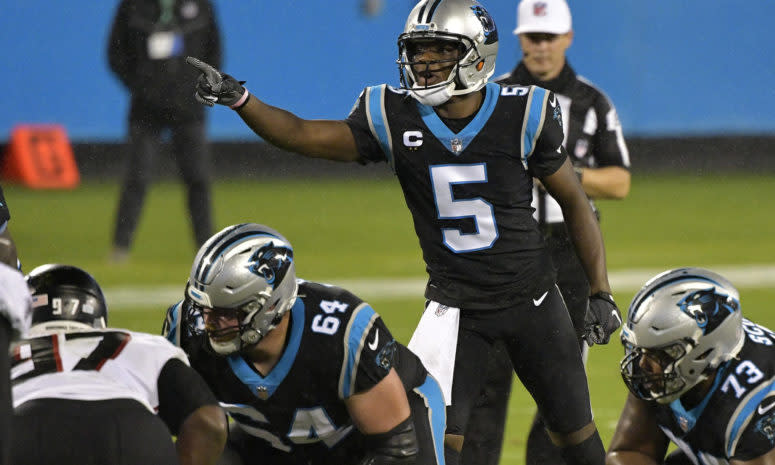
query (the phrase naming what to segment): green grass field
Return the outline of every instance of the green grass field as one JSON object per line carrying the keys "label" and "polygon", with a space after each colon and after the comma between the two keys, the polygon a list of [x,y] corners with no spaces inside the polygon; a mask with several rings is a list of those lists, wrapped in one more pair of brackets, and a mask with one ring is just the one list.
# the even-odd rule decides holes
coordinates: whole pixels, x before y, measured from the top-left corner
{"label": "green grass field", "polygon": [[[217,229],[243,221],[266,223],[282,232],[294,245],[299,277],[329,282],[367,278],[399,278],[424,277],[424,268],[410,217],[395,179],[357,181],[318,180],[222,181],[213,186]],[[609,270],[646,269],[660,270],[680,266],[775,265],[775,218],[770,202],[775,196],[775,183],[770,176],[717,176],[634,177],[631,194],[624,202],[600,201]],[[173,182],[158,183],[149,194],[130,261],[118,266],[107,262],[118,191],[118,184],[89,182],[73,191],[33,191],[17,186],[3,186],[12,212],[11,231],[17,242],[25,270],[47,262],[72,263],[91,271],[104,287],[133,286],[184,286],[195,251],[180,186]],[[610,440],[626,391],[618,375],[621,347],[615,342],[592,350],[588,367],[593,409],[605,444]],[[509,406],[509,419],[502,464],[523,464],[525,434],[534,410],[532,401],[519,384]],[[422,310],[423,297],[419,295],[369,299],[400,341],[407,342]],[[166,307],[129,304],[112,311],[110,325],[158,333]],[[775,287],[768,285],[751,287],[741,286],[744,315],[768,326],[775,327],[775,317],[767,304],[775,300]],[[625,311],[635,289],[613,289],[621,308]]]}

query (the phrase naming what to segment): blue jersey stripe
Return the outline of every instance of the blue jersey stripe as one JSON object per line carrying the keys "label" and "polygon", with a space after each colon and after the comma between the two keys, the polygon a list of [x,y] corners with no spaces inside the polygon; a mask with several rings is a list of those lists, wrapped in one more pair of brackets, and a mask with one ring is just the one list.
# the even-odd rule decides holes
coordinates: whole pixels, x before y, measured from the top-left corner
{"label": "blue jersey stripe", "polygon": [[726,453],[727,457],[732,457],[734,453],[740,436],[754,414],[761,401],[775,390],[775,378],[763,383],[745,399],[742,408],[738,407],[736,414],[727,431],[726,446]]}
{"label": "blue jersey stripe", "polygon": [[425,381],[421,386],[414,388],[414,392],[423,398],[428,409],[428,420],[431,426],[431,431],[436,457],[436,463],[439,465],[444,465],[444,434],[446,426],[446,406],[441,388],[437,381],[428,373]]}
{"label": "blue jersey stripe", "polygon": [[181,301],[169,308],[167,315],[167,319],[169,322],[169,328],[166,337],[170,342],[179,347],[180,345],[180,337],[178,329],[179,328],[180,314],[183,301]]}
{"label": "blue jersey stripe", "polygon": [[383,151],[390,166],[394,169],[391,136],[384,105],[386,86],[387,85],[383,84],[379,86],[368,87],[366,93],[366,115],[372,133],[376,138]]}
{"label": "blue jersey stripe", "polygon": [[236,376],[256,395],[259,387],[270,397],[285,378],[294,364],[300,345],[305,324],[305,309],[303,301],[297,298],[291,310],[292,323],[288,343],[280,359],[265,378],[251,368],[240,354],[233,354],[227,358],[229,365]]}
{"label": "blue jersey stripe", "polygon": [[[500,94],[500,86],[495,83],[488,83],[485,88],[485,96],[482,105],[474,118],[459,133],[455,133],[441,120],[432,107],[417,102],[418,110],[424,122],[431,132],[442,144],[449,151],[455,155],[461,154],[483,128],[493,113]],[[461,147],[458,150],[453,150],[453,145]],[[451,142],[456,140],[456,145]]]}
{"label": "blue jersey stripe", "polygon": [[541,132],[544,119],[545,101],[548,95],[548,91],[540,87],[531,86],[530,95],[522,130],[522,162],[525,169],[527,169],[527,161],[534,151],[537,140]]}
{"label": "blue jersey stripe", "polygon": [[344,335],[344,339],[345,349],[342,372],[340,376],[339,393],[340,397],[344,399],[350,397],[353,393],[356,376],[362,348],[365,343],[365,339],[378,315],[369,305],[364,303],[354,310]]}

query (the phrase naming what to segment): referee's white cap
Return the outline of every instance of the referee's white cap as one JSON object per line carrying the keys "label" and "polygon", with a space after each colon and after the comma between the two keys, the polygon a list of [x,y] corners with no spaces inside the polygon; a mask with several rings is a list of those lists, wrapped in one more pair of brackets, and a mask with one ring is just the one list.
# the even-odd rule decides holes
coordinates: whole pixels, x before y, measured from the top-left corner
{"label": "referee's white cap", "polygon": [[518,34],[536,32],[540,33],[563,34],[569,32],[572,28],[572,22],[570,10],[565,0],[521,0],[517,9],[517,26],[513,33]]}

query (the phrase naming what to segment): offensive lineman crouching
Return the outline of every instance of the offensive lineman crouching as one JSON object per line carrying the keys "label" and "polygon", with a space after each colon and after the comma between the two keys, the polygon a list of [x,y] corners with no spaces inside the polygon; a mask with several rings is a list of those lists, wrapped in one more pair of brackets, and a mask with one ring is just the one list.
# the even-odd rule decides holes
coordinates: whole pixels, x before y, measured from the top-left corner
{"label": "offensive lineman crouching", "polygon": [[165,336],[187,351],[193,367],[202,375],[233,420],[223,464],[253,463],[258,456],[264,464],[341,464],[345,465],[418,464],[444,464],[442,445],[445,425],[445,409],[440,388],[413,353],[395,341],[379,315],[366,303],[343,288],[296,279],[293,250],[289,242],[272,228],[249,223],[230,226],[213,236],[200,249],[194,261],[186,292],[186,299],[169,308],[164,329]]}

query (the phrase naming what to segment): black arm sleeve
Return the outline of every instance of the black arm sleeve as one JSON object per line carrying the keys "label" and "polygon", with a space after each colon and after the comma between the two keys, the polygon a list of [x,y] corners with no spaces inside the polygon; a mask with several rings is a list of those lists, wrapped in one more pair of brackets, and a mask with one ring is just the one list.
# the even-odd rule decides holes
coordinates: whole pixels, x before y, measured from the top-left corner
{"label": "black arm sleeve", "polygon": [[199,374],[193,369],[178,359],[170,359],[163,368],[158,379],[159,403],[159,415],[173,434],[178,434],[180,426],[191,413],[198,408],[207,405],[217,405],[218,403],[213,393]]}

